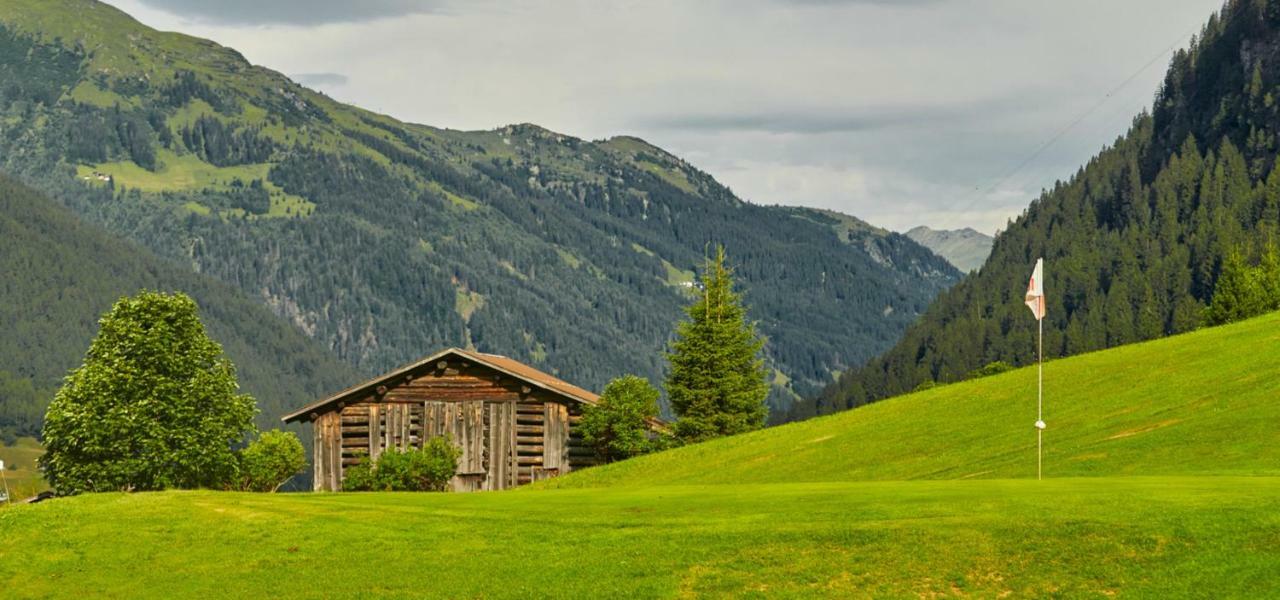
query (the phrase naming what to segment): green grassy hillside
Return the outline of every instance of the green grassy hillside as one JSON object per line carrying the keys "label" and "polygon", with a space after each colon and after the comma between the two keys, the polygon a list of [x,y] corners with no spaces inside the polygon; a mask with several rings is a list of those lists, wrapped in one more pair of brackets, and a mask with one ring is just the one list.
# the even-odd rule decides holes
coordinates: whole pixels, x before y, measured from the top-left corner
{"label": "green grassy hillside", "polygon": [[895,482],[654,487],[461,494],[311,494],[263,495],[205,492],[86,496],[0,511],[0,587],[7,597],[401,597],[495,598],[674,597],[1139,597],[1265,597],[1280,593],[1280,478],[1095,478],[1043,481]]}
{"label": "green grassy hillside", "polygon": [[654,455],[507,492],[463,494],[251,494],[208,492],[89,495],[0,510],[0,587],[13,597],[589,597],[1270,597],[1280,594],[1280,452],[1274,446],[1280,373],[1274,362],[1280,331],[1280,314],[1155,342],[1086,355],[1048,364],[1048,480],[1033,480],[1034,373],[1026,370],[889,400],[856,411]]}
{"label": "green grassy hillside", "polygon": [[[1280,421],[1280,312],[1245,322],[1045,363],[1045,471],[1051,476],[1202,474],[1280,475],[1280,449],[1275,428]],[[710,483],[766,483],[884,479],[1035,477],[1036,369],[1031,367],[992,377],[945,386],[883,401],[852,411],[666,452],[546,482],[549,487]]]}
{"label": "green grassy hillside", "polygon": [[43,451],[38,441],[33,438],[18,438],[13,445],[6,445],[0,441],[0,459],[5,465],[4,477],[7,483],[10,499],[17,500],[26,499],[47,488],[43,481],[37,468],[37,461]]}

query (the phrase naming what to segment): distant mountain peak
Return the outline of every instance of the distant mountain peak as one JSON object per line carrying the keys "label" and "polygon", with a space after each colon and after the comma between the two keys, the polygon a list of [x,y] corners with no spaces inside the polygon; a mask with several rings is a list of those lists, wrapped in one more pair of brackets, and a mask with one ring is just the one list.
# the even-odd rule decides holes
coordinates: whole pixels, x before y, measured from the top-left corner
{"label": "distant mountain peak", "polygon": [[990,253],[995,238],[968,227],[956,230],[937,230],[924,226],[918,226],[907,231],[904,235],[916,242],[928,248],[965,273],[981,267]]}

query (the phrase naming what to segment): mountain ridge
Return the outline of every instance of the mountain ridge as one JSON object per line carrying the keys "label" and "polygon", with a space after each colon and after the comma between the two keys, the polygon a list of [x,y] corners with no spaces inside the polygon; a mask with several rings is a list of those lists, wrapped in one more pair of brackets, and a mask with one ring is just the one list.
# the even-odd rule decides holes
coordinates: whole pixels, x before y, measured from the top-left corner
{"label": "mountain ridge", "polygon": [[918,226],[906,231],[903,235],[928,248],[944,258],[962,272],[968,273],[979,268],[989,255],[995,238],[970,228],[964,228],[956,230],[937,230],[924,226]]}
{"label": "mountain ridge", "polygon": [[14,1],[0,7],[5,68],[11,82],[0,127],[1,166],[89,219],[154,251],[249,292],[363,372],[390,368],[442,346],[470,346],[524,360],[592,388],[628,371],[660,380],[665,346],[708,243],[724,243],[736,267],[753,317],[769,340],[765,356],[774,372],[774,409],[819,390],[837,374],[889,346],[931,299],[960,278],[952,266],[905,238],[828,215],[745,203],[707,173],[631,135],[590,142],[525,123],[469,133],[406,122],[334,101],[211,41],[154,31],[123,13],[88,0]]}

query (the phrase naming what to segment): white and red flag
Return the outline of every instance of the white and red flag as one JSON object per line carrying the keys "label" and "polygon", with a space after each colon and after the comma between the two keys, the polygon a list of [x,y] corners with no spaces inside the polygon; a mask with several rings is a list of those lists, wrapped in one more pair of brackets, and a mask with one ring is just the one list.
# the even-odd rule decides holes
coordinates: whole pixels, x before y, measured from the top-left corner
{"label": "white and red flag", "polygon": [[1025,303],[1033,313],[1037,320],[1042,320],[1046,314],[1044,290],[1043,287],[1043,259],[1038,259],[1035,265],[1028,287],[1025,298]]}

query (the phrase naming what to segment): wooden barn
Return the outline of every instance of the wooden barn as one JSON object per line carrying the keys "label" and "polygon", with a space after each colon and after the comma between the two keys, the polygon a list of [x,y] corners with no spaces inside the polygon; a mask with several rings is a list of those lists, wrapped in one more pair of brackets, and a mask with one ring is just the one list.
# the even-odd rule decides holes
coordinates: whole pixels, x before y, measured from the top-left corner
{"label": "wooden barn", "polygon": [[313,403],[283,418],[286,423],[308,420],[314,429],[313,478],[315,491],[339,491],[345,469],[366,455],[375,458],[386,448],[420,447],[426,439],[447,434],[462,453],[450,488],[455,491],[499,490],[558,475],[594,464],[594,455],[575,430],[584,406],[598,402],[598,395],[507,357],[451,348]]}

